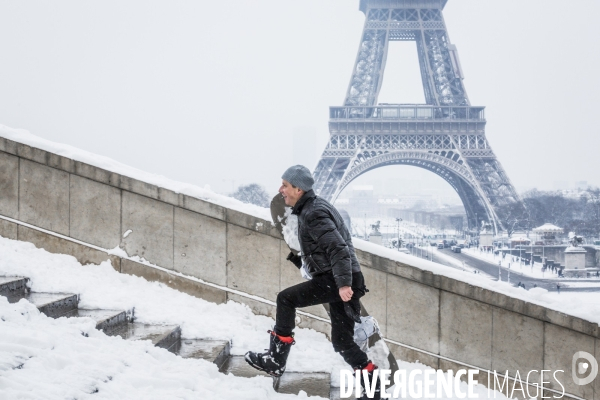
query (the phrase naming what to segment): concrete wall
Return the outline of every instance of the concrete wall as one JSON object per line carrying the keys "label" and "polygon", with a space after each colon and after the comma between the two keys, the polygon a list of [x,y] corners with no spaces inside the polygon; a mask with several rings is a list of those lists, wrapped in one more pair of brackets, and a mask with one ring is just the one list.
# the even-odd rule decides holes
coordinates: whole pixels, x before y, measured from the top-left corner
{"label": "concrete wall", "polygon": [[[288,252],[286,244],[267,221],[27,146],[0,137],[0,215],[100,247],[109,249],[119,246],[131,256],[139,256],[163,268],[233,290],[237,290],[274,301],[279,291],[301,281],[297,269],[285,259]],[[600,331],[598,325],[533,304],[361,251],[357,251],[370,292],[364,299],[365,308],[376,317],[386,338],[398,343],[389,345],[396,356],[408,361],[419,361],[434,368],[456,369],[465,364],[487,369],[518,371],[523,375],[533,369],[565,369],[562,381],[568,392],[586,399],[600,399],[600,377],[587,386],[576,386],[571,379],[571,358],[576,351],[584,350],[600,358]],[[256,313],[274,316],[272,305],[131,261],[21,225],[0,219],[0,235],[30,242],[51,252],[71,254],[84,263],[97,263],[110,258],[115,270],[163,282],[181,291],[215,302],[233,300],[248,304]],[[299,325],[326,332],[330,327],[319,319],[299,315]],[[304,310],[326,319],[324,309],[319,306]]]}

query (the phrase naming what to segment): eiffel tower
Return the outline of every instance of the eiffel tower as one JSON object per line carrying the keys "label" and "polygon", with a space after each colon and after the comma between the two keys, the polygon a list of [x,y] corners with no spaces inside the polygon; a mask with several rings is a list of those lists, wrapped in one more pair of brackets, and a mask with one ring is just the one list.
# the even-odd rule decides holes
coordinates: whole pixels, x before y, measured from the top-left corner
{"label": "eiffel tower", "polygon": [[[358,52],[343,107],[330,107],[329,125],[330,139],[315,170],[315,192],[332,202],[348,184],[365,172],[388,165],[409,165],[424,168],[442,177],[456,190],[464,205],[470,229],[480,226],[482,222],[491,224],[495,232],[502,229],[501,212],[512,204],[522,204],[520,198],[491,148],[485,134],[486,121],[483,107],[471,106],[463,82],[463,75],[456,47],[451,44],[442,11],[448,0],[360,0],[360,9],[366,17]],[[416,41],[426,104],[377,105],[377,101],[383,79],[389,41]]]}

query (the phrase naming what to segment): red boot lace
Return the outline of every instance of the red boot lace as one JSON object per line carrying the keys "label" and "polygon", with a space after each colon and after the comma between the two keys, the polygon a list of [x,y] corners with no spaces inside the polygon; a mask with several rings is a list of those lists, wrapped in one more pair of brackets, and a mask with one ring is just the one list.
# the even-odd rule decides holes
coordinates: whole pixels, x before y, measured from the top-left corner
{"label": "red boot lace", "polygon": [[288,344],[295,344],[295,340],[294,340],[293,336],[282,336],[275,333],[274,331],[268,330],[268,334],[269,333],[274,336],[278,337],[281,342]]}
{"label": "red boot lace", "polygon": [[364,367],[360,368],[356,368],[355,370],[365,370],[369,372],[369,373],[375,371],[373,370],[378,369],[377,365],[373,364],[370,360]]}

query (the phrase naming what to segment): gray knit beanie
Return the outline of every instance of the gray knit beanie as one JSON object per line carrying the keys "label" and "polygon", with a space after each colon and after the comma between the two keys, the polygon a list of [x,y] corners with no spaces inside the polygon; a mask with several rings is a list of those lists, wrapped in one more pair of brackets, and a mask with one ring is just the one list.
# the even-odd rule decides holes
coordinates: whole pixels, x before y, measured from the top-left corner
{"label": "gray knit beanie", "polygon": [[314,182],[313,176],[308,168],[304,166],[300,165],[296,165],[287,169],[282,176],[282,178],[290,183],[294,186],[299,188],[304,191],[307,192],[312,189]]}

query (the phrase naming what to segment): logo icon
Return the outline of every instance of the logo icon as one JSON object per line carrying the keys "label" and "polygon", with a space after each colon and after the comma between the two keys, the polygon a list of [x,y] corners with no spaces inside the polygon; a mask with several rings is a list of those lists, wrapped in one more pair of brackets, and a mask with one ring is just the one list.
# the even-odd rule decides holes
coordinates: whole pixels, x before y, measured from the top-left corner
{"label": "logo icon", "polygon": [[[598,374],[598,363],[595,358],[591,354],[584,351],[578,351],[573,355],[572,362],[572,377],[575,384],[580,385],[585,385],[591,383],[595,379]],[[589,373],[585,378],[578,377],[587,373]]]}

